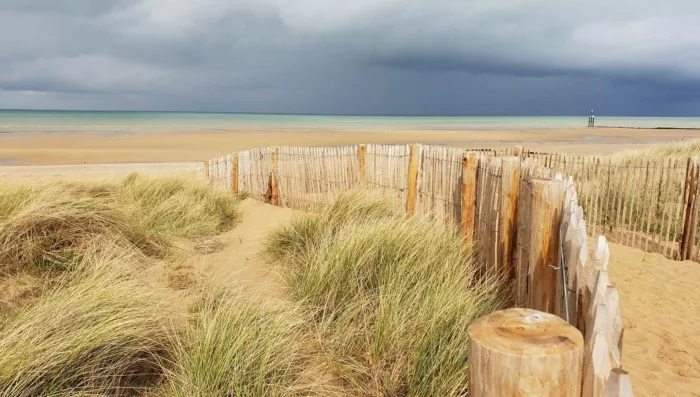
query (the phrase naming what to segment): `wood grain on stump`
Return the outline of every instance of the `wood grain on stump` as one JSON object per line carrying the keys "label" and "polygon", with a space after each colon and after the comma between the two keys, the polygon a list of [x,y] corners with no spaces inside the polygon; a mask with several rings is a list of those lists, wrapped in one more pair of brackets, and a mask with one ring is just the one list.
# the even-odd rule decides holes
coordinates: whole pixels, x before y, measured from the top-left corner
{"label": "wood grain on stump", "polygon": [[470,381],[469,392],[471,397],[545,396],[560,397],[581,397],[583,354],[583,338],[580,332],[561,318],[550,314],[528,309],[515,308],[492,313],[476,321],[469,329],[469,377]]}

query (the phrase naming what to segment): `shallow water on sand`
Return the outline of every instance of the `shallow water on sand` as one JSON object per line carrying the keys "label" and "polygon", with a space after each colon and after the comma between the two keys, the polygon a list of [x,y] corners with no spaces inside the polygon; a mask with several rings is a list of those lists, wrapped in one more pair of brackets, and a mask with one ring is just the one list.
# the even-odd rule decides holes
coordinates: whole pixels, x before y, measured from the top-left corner
{"label": "shallow water on sand", "polygon": [[[535,117],[497,116],[351,116],[207,113],[63,111],[0,110],[0,133],[97,133],[115,135],[137,132],[178,130],[277,129],[334,130],[509,130],[548,129],[579,128],[587,126],[588,116],[539,116]],[[700,128],[700,118],[620,117],[596,117],[596,126],[648,128],[668,127],[677,128]]]}

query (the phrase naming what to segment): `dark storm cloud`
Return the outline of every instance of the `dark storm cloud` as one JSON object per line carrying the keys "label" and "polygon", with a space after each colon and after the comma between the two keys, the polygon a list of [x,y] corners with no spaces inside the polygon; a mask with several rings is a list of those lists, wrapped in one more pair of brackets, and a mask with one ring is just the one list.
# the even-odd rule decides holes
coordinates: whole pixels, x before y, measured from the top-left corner
{"label": "dark storm cloud", "polygon": [[577,114],[593,107],[617,114],[670,114],[697,113],[700,73],[700,3],[690,0],[660,2],[651,0],[591,1],[527,0],[507,3],[488,0],[356,0],[350,3],[327,0],[205,0],[199,1],[145,0],[98,1],[88,0],[0,0],[0,107],[123,109],[127,108],[182,110],[429,114]]}

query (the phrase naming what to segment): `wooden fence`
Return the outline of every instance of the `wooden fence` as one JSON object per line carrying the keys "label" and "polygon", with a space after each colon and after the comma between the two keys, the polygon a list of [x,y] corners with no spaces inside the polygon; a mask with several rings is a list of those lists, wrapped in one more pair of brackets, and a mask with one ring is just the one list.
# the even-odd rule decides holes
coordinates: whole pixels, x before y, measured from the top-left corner
{"label": "wooden fence", "polygon": [[576,156],[560,154],[549,154],[524,152],[522,157],[530,159],[545,167],[573,176],[581,204],[586,212],[591,234],[604,234],[609,241],[639,248],[647,252],[658,252],[669,258],[680,260],[700,260],[700,236],[696,233],[700,222],[700,206],[696,204],[700,171],[700,160],[691,158],[686,160],[670,159],[620,159],[596,156]]}
{"label": "wooden fence", "polygon": [[[459,228],[466,239],[475,245],[483,275],[500,275],[513,281],[513,304],[559,315],[580,330],[585,341],[581,376],[582,386],[575,396],[604,396],[624,396],[631,395],[628,376],[620,367],[623,335],[618,293],[607,277],[609,254],[606,237],[616,241],[651,241],[654,235],[659,242],[662,231],[666,231],[665,243],[677,233],[686,210],[695,213],[693,192],[697,190],[698,166],[694,164],[691,179],[694,187],[681,194],[677,175],[683,170],[672,163],[656,170],[649,164],[621,165],[611,162],[527,152],[518,147],[499,152],[488,150],[470,151],[440,146],[418,145],[360,145],[337,147],[280,147],[249,150],[205,162],[203,172],[214,183],[235,192],[248,191],[258,198],[276,205],[306,210],[320,208],[348,189],[363,187],[381,192],[388,197],[404,212],[433,218],[449,227]],[[593,255],[589,255],[589,235],[602,234],[594,239]],[[593,222],[585,224],[584,211]],[[644,242],[644,247],[659,247]]]}

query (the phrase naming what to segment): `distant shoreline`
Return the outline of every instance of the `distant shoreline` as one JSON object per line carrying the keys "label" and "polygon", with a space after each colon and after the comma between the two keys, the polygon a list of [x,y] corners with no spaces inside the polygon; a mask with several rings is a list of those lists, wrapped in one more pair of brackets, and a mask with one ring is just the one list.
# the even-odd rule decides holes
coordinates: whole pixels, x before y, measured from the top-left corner
{"label": "distant shoreline", "polygon": [[700,127],[638,127],[616,126],[595,126],[593,127],[586,127],[593,129],[599,128],[604,129],[632,129],[647,130],[651,129],[662,130],[700,130]]}

